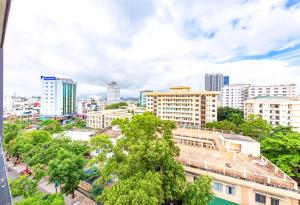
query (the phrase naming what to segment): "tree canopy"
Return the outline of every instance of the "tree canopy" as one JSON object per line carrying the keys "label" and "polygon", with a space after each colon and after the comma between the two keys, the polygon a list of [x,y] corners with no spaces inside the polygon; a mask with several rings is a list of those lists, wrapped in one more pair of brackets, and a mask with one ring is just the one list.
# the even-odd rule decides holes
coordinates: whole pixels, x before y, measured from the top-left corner
{"label": "tree canopy", "polygon": [[290,176],[300,178],[300,174],[298,170],[300,163],[300,133],[294,132],[287,132],[288,128],[282,130],[284,131],[274,132],[269,136],[261,139],[261,147],[263,155],[273,162],[287,174]]}
{"label": "tree canopy", "polygon": [[58,182],[63,185],[62,192],[68,194],[72,193],[74,198],[74,192],[78,185],[80,181],[82,175],[85,162],[83,156],[81,155],[76,155],[73,153],[62,148],[58,151],[58,154],[55,159],[53,159],[49,162],[48,169],[48,173],[50,177],[50,182]]}
{"label": "tree canopy", "polygon": [[237,125],[240,125],[244,120],[244,112],[242,110],[229,107],[219,107],[217,111],[217,121],[220,121],[227,120]]}
{"label": "tree canopy", "polygon": [[205,126],[207,128],[213,128],[226,131],[226,130],[231,131],[235,133],[238,133],[239,131],[238,127],[233,123],[227,120],[222,120],[224,121],[210,122],[206,123]]}
{"label": "tree canopy", "polygon": [[113,122],[114,125],[118,125],[122,131],[123,137],[117,140],[116,145],[112,146],[106,139],[101,139],[98,148],[104,153],[112,152],[111,157],[104,157],[99,159],[102,165],[99,183],[105,184],[109,180],[113,178],[114,182],[111,188],[105,188],[102,194],[96,199],[106,204],[146,204],[169,203],[183,200],[187,187],[183,166],[175,159],[179,154],[179,149],[175,144],[172,138],[172,131],[175,127],[175,123],[171,121],[162,120],[152,114],[147,112],[142,115],[135,115],[132,120],[124,119],[118,119]]}
{"label": "tree canopy", "polygon": [[265,120],[261,117],[257,115],[249,115],[245,122],[240,125],[241,132],[245,135],[248,136],[255,138],[253,139],[258,139],[262,137],[266,136],[271,132],[272,128],[272,126]]}
{"label": "tree canopy", "polygon": [[105,109],[119,109],[119,108],[124,106],[128,106],[129,105],[125,102],[121,102],[112,104],[106,106]]}

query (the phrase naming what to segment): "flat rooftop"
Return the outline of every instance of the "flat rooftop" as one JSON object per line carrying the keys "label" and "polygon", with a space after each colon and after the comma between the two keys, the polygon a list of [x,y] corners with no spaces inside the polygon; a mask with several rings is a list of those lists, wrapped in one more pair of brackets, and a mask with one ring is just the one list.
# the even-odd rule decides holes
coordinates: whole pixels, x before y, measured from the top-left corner
{"label": "flat rooftop", "polygon": [[252,138],[247,136],[234,134],[220,133],[225,139],[234,140],[249,142],[257,143],[259,142],[257,142],[253,139]]}
{"label": "flat rooftop", "polygon": [[255,140],[250,137],[242,135],[233,134],[226,132],[215,131],[209,130],[198,129],[184,128],[178,128],[173,131],[173,134],[178,135],[200,137],[205,137],[218,140],[216,139],[223,137],[224,137],[225,139],[243,141],[248,142],[258,143]]}
{"label": "flat rooftop", "polygon": [[108,129],[101,132],[96,133],[99,134],[103,134],[109,136],[110,138],[114,138],[114,139],[119,137],[121,135],[121,131],[119,131],[111,129]]}
{"label": "flat rooftop", "polygon": [[221,151],[193,146],[181,144],[178,143],[177,145],[180,149],[180,155],[177,159],[182,162],[186,166],[188,166],[201,169],[210,172],[218,173],[224,175],[242,179],[281,188],[285,189],[296,190],[297,188],[297,183],[290,178],[281,171],[278,168],[263,157],[261,158],[251,156],[244,154],[232,152]]}

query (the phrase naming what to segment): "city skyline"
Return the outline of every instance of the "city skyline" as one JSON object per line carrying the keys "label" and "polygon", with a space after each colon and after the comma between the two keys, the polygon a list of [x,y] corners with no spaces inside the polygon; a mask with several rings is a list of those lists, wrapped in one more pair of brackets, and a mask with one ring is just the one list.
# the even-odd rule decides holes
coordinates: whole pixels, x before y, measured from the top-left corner
{"label": "city skyline", "polygon": [[[12,3],[6,41],[4,84],[4,94],[21,93],[26,96],[40,95],[39,75],[68,77],[78,82],[78,94],[92,94],[106,91],[107,82],[116,81],[120,86],[122,96],[138,96],[138,91],[147,89],[154,90],[166,90],[173,85],[183,85],[190,86],[194,89],[204,89],[204,74],[217,72],[230,76],[231,83],[248,83],[258,85],[297,83],[300,76],[300,31],[295,25],[300,25],[300,6],[299,1],[228,1],[220,3],[219,1],[203,2],[191,1],[187,2],[173,1],[142,1],[136,2],[118,1],[104,2],[88,1],[83,4],[71,1],[40,1],[33,0],[24,2],[20,1]],[[300,94],[298,85],[296,94]]]}

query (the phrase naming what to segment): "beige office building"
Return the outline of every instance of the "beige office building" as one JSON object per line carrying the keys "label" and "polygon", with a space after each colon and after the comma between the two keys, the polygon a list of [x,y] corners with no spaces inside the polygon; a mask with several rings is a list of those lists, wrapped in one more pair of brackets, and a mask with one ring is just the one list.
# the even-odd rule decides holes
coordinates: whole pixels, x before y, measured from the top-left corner
{"label": "beige office building", "polygon": [[268,160],[260,155],[260,144],[251,138],[245,136],[219,132],[196,129],[178,128],[172,132],[174,139],[180,149],[180,156],[176,159],[183,163],[186,174],[187,180],[191,181],[195,180],[198,175],[210,175],[213,179],[212,185],[215,198],[209,205],[221,205],[219,204],[233,205],[298,205],[300,197],[299,189],[296,182],[288,176]]}
{"label": "beige office building", "polygon": [[245,101],[244,111],[245,117],[249,116],[251,114],[257,114],[262,116],[262,118],[269,122],[271,125],[275,126],[277,125],[290,126],[294,127],[296,131],[300,132],[300,97],[294,98],[296,97],[257,97],[255,98],[249,99]]}
{"label": "beige office building", "polygon": [[221,93],[217,91],[191,91],[190,87],[182,86],[171,87],[169,91],[165,92],[161,92],[155,91],[150,93],[146,93],[147,99],[147,110],[153,113],[158,116],[162,119],[167,120],[173,120],[179,125],[193,125],[204,126],[206,122],[217,121],[217,109],[218,101],[217,103],[218,95]]}
{"label": "beige office building", "polygon": [[131,119],[133,114],[126,109],[110,109],[108,110],[96,111],[92,112],[88,112],[86,115],[86,126],[91,128],[98,129],[103,129],[111,126],[111,124],[114,119],[121,118],[126,118]]}

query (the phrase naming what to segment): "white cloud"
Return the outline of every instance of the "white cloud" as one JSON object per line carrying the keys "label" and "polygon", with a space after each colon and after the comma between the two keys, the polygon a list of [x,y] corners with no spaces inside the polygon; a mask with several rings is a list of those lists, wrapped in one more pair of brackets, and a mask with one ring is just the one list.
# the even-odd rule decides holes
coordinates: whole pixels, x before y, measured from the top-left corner
{"label": "white cloud", "polygon": [[134,2],[122,0],[104,1],[91,0],[87,1],[69,0],[64,1],[52,0],[43,1],[37,0],[17,0],[12,3],[7,34],[5,56],[5,80],[4,84],[6,92],[15,92],[25,95],[38,95],[40,91],[40,75],[53,75],[71,78],[78,82],[78,93],[95,93],[105,91],[105,85],[110,81],[118,81],[123,89],[123,95],[137,95],[136,91],[143,89],[165,89],[172,85],[190,85],[196,89],[203,88],[203,77],[206,72],[220,72],[230,75],[232,83],[246,82],[255,84],[288,83],[296,83],[300,76],[299,64],[289,64],[291,58],[297,58],[300,49],[293,51],[288,55],[283,52],[278,59],[242,60],[235,62],[228,62],[228,60],[253,55],[263,55],[274,50],[283,50],[300,44],[300,7],[285,8],[285,2],[277,0],[271,1],[246,1],[226,0],[196,1],[198,0],[182,1],[160,0]]}

